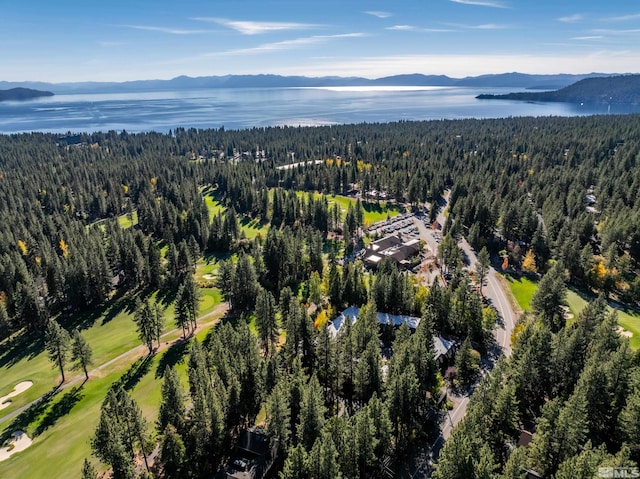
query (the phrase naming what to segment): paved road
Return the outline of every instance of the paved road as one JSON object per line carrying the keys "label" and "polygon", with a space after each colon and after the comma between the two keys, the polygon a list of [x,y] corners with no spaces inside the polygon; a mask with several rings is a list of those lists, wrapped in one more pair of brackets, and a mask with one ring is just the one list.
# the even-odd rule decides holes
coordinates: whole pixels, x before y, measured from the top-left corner
{"label": "paved road", "polygon": [[[497,344],[502,352],[506,357],[511,355],[510,339],[516,320],[516,315],[507,296],[501,286],[496,270],[492,266],[487,276],[486,283],[482,290],[483,294],[497,310],[499,319],[493,332]],[[430,477],[431,467],[431,458],[436,457],[444,443],[450,436],[454,428],[465,417],[470,394],[458,396],[449,390],[449,397],[454,403],[453,409],[447,413],[441,426],[440,435],[425,453],[426,455],[420,462],[419,466],[412,477]],[[436,256],[438,243],[431,228],[427,228],[418,218],[413,218],[422,239],[424,239],[431,250]],[[477,254],[463,237],[459,244],[466,258],[468,269],[473,270],[477,261]],[[449,195],[446,191],[444,197],[446,203],[440,210],[437,219],[442,226],[446,222],[445,212]],[[487,366],[491,367],[493,363],[489,362]],[[485,370],[483,374],[489,371]]]}

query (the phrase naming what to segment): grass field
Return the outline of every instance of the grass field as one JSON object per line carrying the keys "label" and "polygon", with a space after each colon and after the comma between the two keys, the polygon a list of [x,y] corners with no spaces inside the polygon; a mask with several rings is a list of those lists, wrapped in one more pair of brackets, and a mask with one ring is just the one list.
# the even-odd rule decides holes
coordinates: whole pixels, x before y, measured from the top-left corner
{"label": "grass field", "polygon": [[138,224],[138,220],[137,211],[133,211],[132,215],[126,214],[122,215],[118,217],[118,222],[120,226],[122,229],[126,229],[131,227],[134,225]]}
{"label": "grass field", "polygon": [[[175,365],[185,387],[187,386],[186,363],[185,359],[188,354],[190,343],[178,343],[163,353],[151,357],[141,358],[132,364],[126,358],[113,364],[99,376],[91,378],[88,382],[61,392],[50,401],[32,410],[30,415],[24,417],[20,424],[13,424],[10,430],[19,427],[27,432],[33,440],[33,444],[26,450],[0,463],[0,477],[51,478],[80,478],[82,460],[91,456],[90,441],[100,416],[100,408],[106,394],[113,383],[120,380],[138,403],[149,424],[149,430],[153,433],[155,429],[154,425],[161,399],[159,383],[166,365]],[[204,339],[210,328],[200,330],[196,337],[200,340]]]}
{"label": "grass field", "polygon": [[[364,210],[364,222],[365,226],[387,219],[387,216],[392,217],[402,213],[401,208],[395,204],[383,202],[379,202],[362,201],[362,205]],[[344,217],[350,204],[355,205],[357,200],[349,197],[338,195],[327,195],[327,201],[329,206],[335,203],[339,206]],[[316,192],[313,197],[317,199],[321,197],[321,193]],[[306,196],[306,192],[297,192],[299,197]]]}
{"label": "grass field", "polygon": [[503,275],[509,285],[509,287],[519,307],[522,311],[526,311],[530,310],[530,306],[531,300],[537,288],[537,283],[530,279],[524,276],[517,277],[510,275]]}
{"label": "grass field", "polygon": [[[537,288],[537,283],[525,277],[516,277],[509,275],[504,275],[512,294],[520,308],[524,311],[529,311],[531,299]],[[640,313],[634,310],[621,306],[615,308],[618,314],[618,322],[622,328],[631,333],[630,344],[633,349],[640,349]],[[566,303],[574,318],[582,311],[589,301],[595,300],[595,296],[573,289],[567,289]],[[614,310],[611,306],[607,309]]]}
{"label": "grass field", "polygon": [[[127,372],[127,384],[133,395],[139,402],[145,416],[154,421],[160,400],[159,378],[167,365],[181,360],[182,354],[175,347],[144,362],[139,360],[132,364],[135,355],[126,355],[100,371],[92,373],[90,380],[58,391],[46,400],[28,409],[16,417],[0,423],[0,436],[5,437],[17,429],[26,431],[34,442],[28,449],[0,463],[0,477],[41,477],[56,478],[79,477],[82,460],[90,455],[89,440],[98,421],[100,406],[111,384]],[[59,371],[54,368],[42,350],[42,343],[29,337],[19,337],[10,342],[5,340],[0,345],[0,397],[10,392],[19,381],[33,380],[33,386],[14,398],[10,406],[0,411],[0,418],[54,390],[59,382]],[[67,326],[81,326],[83,335],[93,348],[95,366],[103,364],[140,345],[129,307],[134,298],[126,297],[113,300],[111,305],[93,316],[89,315],[75,317]],[[209,314],[222,300],[216,288],[202,288],[199,315]],[[165,331],[174,330],[172,305],[165,309]],[[181,331],[175,331],[162,339],[165,343],[180,338]],[[70,371],[68,366],[65,371],[68,382],[83,373]],[[181,366],[185,379],[185,366]]]}

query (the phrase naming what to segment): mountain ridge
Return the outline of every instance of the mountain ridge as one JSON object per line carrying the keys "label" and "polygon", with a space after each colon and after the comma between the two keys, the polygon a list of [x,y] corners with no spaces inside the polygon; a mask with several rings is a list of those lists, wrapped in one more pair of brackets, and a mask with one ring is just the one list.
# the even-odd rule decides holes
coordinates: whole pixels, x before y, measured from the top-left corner
{"label": "mountain ridge", "polygon": [[536,75],[512,72],[506,73],[454,78],[444,75],[405,74],[388,76],[377,78],[325,76],[321,77],[293,76],[286,76],[271,74],[207,76],[193,77],[181,75],[168,80],[137,80],[122,82],[68,82],[58,83],[36,82],[14,82],[0,81],[0,88],[24,88],[46,90],[56,93],[117,93],[171,90],[186,90],[216,88],[278,88],[356,86],[421,86],[466,87],[507,87],[533,89],[552,88],[562,88],[582,79],[618,75],[601,73]]}
{"label": "mountain ridge", "polygon": [[640,105],[640,75],[621,75],[618,76],[586,78],[558,90],[541,92],[522,92],[497,95],[485,94],[478,95],[476,98],[483,100],[514,100],[536,102],[560,102],[580,104]]}
{"label": "mountain ridge", "polygon": [[45,96],[52,96],[55,94],[50,91],[44,91],[38,90],[22,87],[15,87],[8,89],[4,90],[0,90],[0,101],[22,101],[40,97]]}

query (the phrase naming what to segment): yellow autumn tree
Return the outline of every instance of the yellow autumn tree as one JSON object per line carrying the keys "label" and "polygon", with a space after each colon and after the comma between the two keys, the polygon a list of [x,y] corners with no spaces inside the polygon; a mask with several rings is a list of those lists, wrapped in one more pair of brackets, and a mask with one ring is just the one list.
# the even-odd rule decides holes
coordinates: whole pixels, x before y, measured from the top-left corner
{"label": "yellow autumn tree", "polygon": [[317,316],[314,322],[314,326],[316,330],[320,330],[324,325],[327,322],[328,318],[326,311],[322,310]]}
{"label": "yellow autumn tree", "polygon": [[69,253],[68,246],[68,245],[62,238],[59,243],[59,248],[61,253],[64,258],[67,258]]}
{"label": "yellow autumn tree", "polygon": [[537,268],[535,259],[535,255],[530,248],[525,255],[522,265],[522,270],[527,273],[532,274],[537,273]]}
{"label": "yellow autumn tree", "polygon": [[591,270],[591,279],[592,283],[595,287],[599,289],[603,286],[608,272],[602,260],[601,260],[594,264]]}
{"label": "yellow autumn tree", "polygon": [[28,251],[26,244],[23,240],[18,240],[17,245],[22,255],[25,256],[27,255]]}

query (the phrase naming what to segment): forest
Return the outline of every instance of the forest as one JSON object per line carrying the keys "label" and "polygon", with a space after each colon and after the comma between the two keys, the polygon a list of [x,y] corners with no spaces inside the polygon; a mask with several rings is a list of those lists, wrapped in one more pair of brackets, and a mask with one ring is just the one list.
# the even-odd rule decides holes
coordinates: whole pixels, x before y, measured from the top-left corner
{"label": "forest", "polygon": [[[419,284],[411,274],[384,260],[373,273],[352,258],[364,244],[368,209],[391,205],[412,210],[428,202],[432,222],[445,191],[450,191],[444,246],[464,236],[477,251],[488,251],[506,270],[540,279],[532,310],[522,316],[511,339],[513,353],[479,381],[465,419],[445,444],[434,473],[436,478],[519,478],[528,469],[547,477],[593,477],[599,467],[636,467],[640,458],[639,355],[617,331],[616,316],[605,309],[607,300],[635,308],[640,301],[640,168],[640,119],[639,115],[562,118],[522,118],[367,124],[303,128],[283,127],[230,130],[175,129],[168,134],[115,132],[59,135],[37,133],[0,136],[0,364],[9,371],[21,347],[48,356],[64,382],[71,361],[90,383],[91,353],[101,341],[84,341],[98,311],[126,299],[131,315],[130,325],[152,357],[159,354],[168,318],[183,336],[177,361],[160,361],[154,386],[160,397],[157,407],[143,410],[132,397],[136,383],[126,371],[101,397],[95,432],[85,439],[93,455],[74,467],[79,477],[211,477],[227,463],[243,430],[258,423],[278,450],[271,474],[282,478],[393,477],[416,445],[434,436],[444,378],[435,362],[434,334],[462,342],[465,360],[455,362],[462,373],[474,351],[485,355],[493,340],[481,292],[471,289],[460,253],[440,256],[452,273],[448,286]],[[196,335],[203,290],[215,289],[228,306],[220,323],[203,336]],[[567,285],[598,297],[570,323],[561,312]],[[377,311],[421,317],[416,331],[379,327]],[[328,325],[345,306],[361,306],[360,318],[332,337]],[[18,423],[40,430],[28,408],[0,433],[4,441]],[[214,265],[209,282],[197,281],[195,272],[205,265]],[[529,447],[515,447],[524,430],[533,433]],[[359,191],[343,209],[333,197]],[[264,228],[248,236],[247,223]],[[381,341],[393,352],[383,355]]]}

